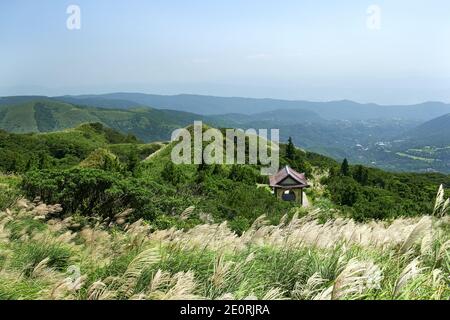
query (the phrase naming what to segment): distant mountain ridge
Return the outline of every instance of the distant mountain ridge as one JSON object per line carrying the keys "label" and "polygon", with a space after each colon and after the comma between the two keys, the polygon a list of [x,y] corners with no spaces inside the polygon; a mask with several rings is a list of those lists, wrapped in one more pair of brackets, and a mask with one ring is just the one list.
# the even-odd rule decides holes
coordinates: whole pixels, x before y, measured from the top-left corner
{"label": "distant mountain ridge", "polygon": [[317,102],[288,100],[229,97],[221,97],[185,94],[175,95],[160,95],[137,93],[111,93],[109,94],[54,97],[59,100],[74,103],[73,99],[77,99],[81,102],[92,105],[102,99],[104,104],[108,101],[123,101],[124,107],[131,102],[143,106],[150,106],[161,109],[170,109],[206,115],[214,115],[236,113],[247,115],[283,109],[300,109],[312,111],[318,113],[322,118],[332,120],[353,120],[386,119],[398,118],[408,120],[414,120],[427,121],[450,112],[450,104],[439,102],[425,102],[420,104],[399,106],[378,105],[373,103],[363,104],[347,100],[324,102]]}
{"label": "distant mountain ridge", "polygon": [[149,107],[181,111],[204,115],[214,115],[237,114],[251,115],[279,110],[302,110],[315,112],[324,119],[331,120],[347,120],[396,119],[419,121],[425,122],[446,114],[450,113],[450,104],[439,102],[428,102],[412,105],[380,105],[372,103],[363,104],[348,100],[321,102],[269,99],[230,97],[220,97],[188,94],[170,95],[161,95],[138,93],[110,93],[94,95],[70,95],[53,97],[33,96],[0,97],[0,106],[16,104],[39,99],[50,99],[71,104],[118,109],[127,109],[139,107]]}
{"label": "distant mountain ridge", "polygon": [[262,122],[270,122],[271,126],[278,125],[283,125],[305,123],[321,123],[327,121],[313,111],[301,109],[276,109],[278,110],[269,111],[247,115],[247,114],[232,113],[228,114],[207,116],[215,122],[221,121],[230,124],[252,124]]}
{"label": "distant mountain ridge", "polygon": [[419,146],[429,146],[446,147],[450,146],[450,113],[449,113],[424,123],[417,127],[410,130],[403,135],[402,138],[407,140],[409,144]]}

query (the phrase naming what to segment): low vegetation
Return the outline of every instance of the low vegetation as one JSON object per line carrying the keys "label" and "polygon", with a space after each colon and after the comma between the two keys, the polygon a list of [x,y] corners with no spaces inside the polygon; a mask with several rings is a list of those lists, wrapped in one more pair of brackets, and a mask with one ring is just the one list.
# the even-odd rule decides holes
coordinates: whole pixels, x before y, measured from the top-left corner
{"label": "low vegetation", "polygon": [[[216,222],[228,221],[231,228],[239,233],[245,231],[259,215],[266,214],[275,225],[284,214],[292,215],[294,205],[276,200],[267,188],[256,188],[267,183],[267,177],[260,175],[258,166],[196,165],[174,165],[170,160],[171,146],[159,143],[143,144],[131,135],[123,135],[100,124],[86,124],[73,129],[53,133],[24,135],[4,133],[1,145],[0,166],[5,173],[19,175],[20,183],[13,183],[8,192],[19,192],[32,199],[38,196],[47,203],[61,203],[66,214],[94,215],[109,217],[126,208],[132,208],[136,219],[143,218],[156,223],[158,228],[175,227],[189,227],[201,223],[206,216]],[[314,186],[306,192],[311,203],[323,208],[334,209],[347,217],[363,222],[372,219],[392,219],[404,216],[419,216],[431,211],[437,187],[442,184],[446,187],[450,186],[450,177],[440,174],[391,173],[361,166],[341,165],[330,158],[296,149],[290,144],[281,146],[281,166],[288,164],[297,171],[304,172]],[[187,220],[180,219],[183,210],[190,205],[195,213]]]}
{"label": "low vegetation", "polygon": [[20,201],[0,214],[0,298],[7,299],[256,299],[450,299],[450,245],[448,217],[399,218],[390,223],[381,222],[362,224],[349,219],[333,219],[324,224],[319,223],[316,218],[319,213],[316,209],[301,219],[296,215],[291,219],[284,217],[278,225],[269,225],[262,216],[246,231],[239,236],[229,229],[226,222],[219,224],[201,224],[187,231],[174,229],[152,231],[152,226],[144,221],[128,222],[128,212],[119,213],[113,220],[98,219],[95,224],[84,225],[72,217],[62,218],[60,205],[49,206],[39,202]]}
{"label": "low vegetation", "polygon": [[38,134],[0,134],[0,168],[4,173],[0,177],[0,299],[248,299],[252,298],[267,299],[450,299],[450,247],[449,194],[445,191],[450,184],[450,177],[440,174],[391,173],[344,162],[340,164],[329,158],[295,148],[292,142],[281,146],[281,166],[287,165],[306,174],[312,186],[306,191],[311,207],[301,209],[293,203],[277,200],[267,186],[267,177],[261,176],[258,165],[175,165],[170,161],[171,143],[144,144],[131,135],[123,135],[100,124],[86,124],[61,132]]}

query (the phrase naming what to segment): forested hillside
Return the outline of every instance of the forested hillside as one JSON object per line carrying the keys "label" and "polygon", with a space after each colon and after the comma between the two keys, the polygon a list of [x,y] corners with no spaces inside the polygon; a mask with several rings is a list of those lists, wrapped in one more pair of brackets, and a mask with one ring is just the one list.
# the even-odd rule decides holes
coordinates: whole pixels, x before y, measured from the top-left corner
{"label": "forested hillside", "polygon": [[168,140],[172,131],[178,128],[190,124],[195,120],[202,120],[200,116],[189,113],[176,111],[152,109],[148,107],[144,108],[138,108],[126,110],[122,109],[108,109],[89,106],[75,105],[47,99],[41,99],[13,105],[0,106],[0,129],[14,133],[43,132],[51,132],[71,128],[83,123],[92,122],[98,122],[125,133],[130,133],[145,141],[157,141]]}
{"label": "forested hillside", "polygon": [[126,159],[133,151],[137,154],[141,160],[158,149],[162,145],[158,143],[150,144],[145,144],[139,141],[135,136],[122,134],[99,123],[94,123],[90,124],[84,124],[72,129],[58,132],[22,134],[8,133],[0,130],[0,171],[7,172],[21,173],[36,169],[66,169],[78,164],[90,155],[92,152],[101,148],[107,149],[122,159]]}
{"label": "forested hillside", "polygon": [[[174,224],[189,225],[199,223],[200,216],[205,212],[212,221],[228,221],[233,228],[242,231],[249,227],[259,215],[266,214],[274,224],[292,209],[292,204],[278,201],[267,189],[268,177],[260,175],[259,166],[251,165],[175,165],[171,162],[170,154],[173,144],[142,144],[135,136],[121,134],[100,124],[86,124],[76,128],[60,132],[40,134],[11,134],[3,132],[0,136],[0,170],[5,173],[18,174],[23,177],[22,190],[30,199],[39,196],[47,203],[61,203],[66,214],[98,215],[110,217],[127,208],[134,208],[135,219],[141,217],[155,222],[157,226]],[[296,149],[294,154],[286,152],[286,146],[282,144],[280,166],[288,164],[297,171],[304,172],[316,186],[306,192],[311,202],[320,207],[337,209],[343,215],[362,221],[374,218],[381,219],[428,214],[432,211],[434,198],[439,185],[450,186],[450,176],[439,174],[388,173],[381,170],[360,166],[344,165],[324,156]],[[187,220],[179,219],[184,210],[192,205],[194,214]],[[148,157],[162,147],[161,152]]]}

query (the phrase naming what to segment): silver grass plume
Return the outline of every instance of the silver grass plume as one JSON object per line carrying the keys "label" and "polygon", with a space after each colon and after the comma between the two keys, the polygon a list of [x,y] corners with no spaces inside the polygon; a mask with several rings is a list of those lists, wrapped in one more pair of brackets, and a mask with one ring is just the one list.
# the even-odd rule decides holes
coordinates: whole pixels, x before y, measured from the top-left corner
{"label": "silver grass plume", "polygon": [[433,214],[434,215],[440,217],[442,217],[446,215],[450,207],[450,198],[445,200],[445,191],[443,185],[441,184],[438,191],[436,198]]}

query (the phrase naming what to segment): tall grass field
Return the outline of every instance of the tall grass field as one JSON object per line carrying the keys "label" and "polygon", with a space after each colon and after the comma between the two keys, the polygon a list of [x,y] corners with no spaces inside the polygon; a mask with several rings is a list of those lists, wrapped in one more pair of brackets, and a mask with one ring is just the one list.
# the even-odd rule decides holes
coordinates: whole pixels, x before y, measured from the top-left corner
{"label": "tall grass field", "polygon": [[62,209],[60,205],[47,205],[37,200],[33,202],[21,199],[0,213],[0,299],[85,299],[92,300],[115,299],[305,299],[319,300],[338,299],[450,299],[450,221],[448,215],[443,215],[447,205],[440,195],[437,200],[435,215],[411,218],[399,218],[389,222],[358,223],[350,219],[338,218],[319,223],[320,209],[312,209],[300,217],[296,214],[291,218],[283,217],[278,225],[268,225],[265,216],[258,218],[248,230],[239,235],[229,229],[226,222],[218,224],[202,224],[185,231],[176,229],[156,230],[150,224],[140,220],[128,224],[129,209],[109,221],[97,219],[88,224],[74,216],[63,219],[58,217]]}

